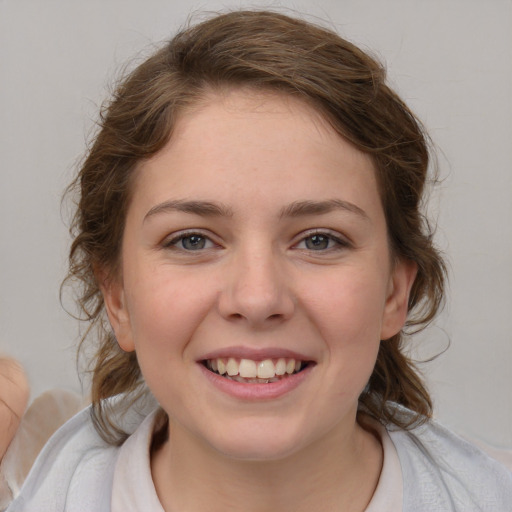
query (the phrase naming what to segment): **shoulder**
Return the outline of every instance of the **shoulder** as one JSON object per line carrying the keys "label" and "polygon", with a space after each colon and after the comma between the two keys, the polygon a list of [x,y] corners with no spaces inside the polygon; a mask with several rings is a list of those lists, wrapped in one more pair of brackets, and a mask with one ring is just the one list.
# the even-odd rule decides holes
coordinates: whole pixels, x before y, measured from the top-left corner
{"label": "shoulder", "polygon": [[[77,414],[61,427],[50,439],[37,458],[23,486],[19,495],[7,510],[11,512],[38,512],[45,510],[56,512],[80,512],[84,510],[93,510],[97,512],[110,511],[110,506],[114,469],[120,448],[106,443],[97,433],[92,422],[90,406]],[[122,421],[128,432],[133,432],[144,419],[144,415],[128,414]]]}
{"label": "shoulder", "polygon": [[66,505],[68,498],[81,495],[81,490],[92,487],[103,486],[102,482],[111,480],[110,470],[116,457],[117,449],[106,444],[95,432],[90,416],[90,409],[88,408],[79,413],[66,423],[52,436],[37,458],[22,488],[19,497],[8,507],[8,512],[46,510],[58,512],[69,509]]}
{"label": "shoulder", "polygon": [[396,448],[402,468],[404,483],[404,511],[475,511],[504,512],[510,509],[512,501],[512,472],[484,453],[435,421],[431,420],[424,424],[408,431],[388,427],[389,434]]}

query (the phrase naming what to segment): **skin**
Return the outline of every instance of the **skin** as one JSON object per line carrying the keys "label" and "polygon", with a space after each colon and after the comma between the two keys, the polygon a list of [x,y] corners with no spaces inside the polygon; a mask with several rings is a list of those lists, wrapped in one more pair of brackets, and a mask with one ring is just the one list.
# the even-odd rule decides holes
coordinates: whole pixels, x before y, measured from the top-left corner
{"label": "skin", "polygon": [[[285,96],[240,90],[211,96],[179,120],[168,146],[138,168],[124,234],[120,277],[102,284],[108,313],[119,343],[126,352],[135,350],[147,384],[169,416],[170,439],[152,456],[152,472],[156,490],[165,510],[294,510],[364,510],[377,485],[382,463],[382,448],[376,436],[356,421],[358,398],[373,370],[380,342],[399,332],[406,318],[408,294],[416,273],[413,263],[391,261],[385,220],[371,159],[343,140],[309,105]],[[200,362],[215,351],[268,353],[286,348],[312,362],[299,384],[276,398],[233,396],[212,383]],[[183,201],[207,202],[211,205],[200,209]],[[190,249],[190,241],[200,242],[197,250]],[[303,207],[314,203],[324,208]]]}
{"label": "skin", "polygon": [[27,404],[29,397],[29,385],[24,370],[18,362],[10,358],[4,357],[0,357],[0,460],[2,459],[17,430]]}

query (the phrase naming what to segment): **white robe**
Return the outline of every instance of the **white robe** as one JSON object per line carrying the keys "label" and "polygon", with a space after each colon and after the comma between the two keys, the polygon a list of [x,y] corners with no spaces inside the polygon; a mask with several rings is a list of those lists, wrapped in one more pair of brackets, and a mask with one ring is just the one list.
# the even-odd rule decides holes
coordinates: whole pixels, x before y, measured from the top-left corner
{"label": "white robe", "polygon": [[[85,409],[64,425],[50,440],[37,459],[18,497],[6,512],[116,512],[129,504],[129,510],[140,510],[144,512],[163,512],[150,478],[149,447],[152,431],[152,418],[148,410],[139,413],[131,412],[123,418],[122,425],[127,432],[134,432],[122,447],[110,446],[100,439],[91,422],[89,409]],[[390,425],[387,430],[399,462],[394,469],[399,466],[402,476],[398,489],[402,496],[402,512],[512,512],[512,472],[434,421],[430,422],[407,432]],[[384,480],[388,486],[393,480],[388,473],[390,465],[386,465],[386,446],[385,461],[379,484]],[[143,477],[134,479],[130,467],[138,468]],[[143,509],[133,499],[138,496],[144,505]],[[373,500],[368,509],[378,510]],[[381,489],[374,497],[387,494]],[[123,497],[123,489],[129,489],[129,493]]]}

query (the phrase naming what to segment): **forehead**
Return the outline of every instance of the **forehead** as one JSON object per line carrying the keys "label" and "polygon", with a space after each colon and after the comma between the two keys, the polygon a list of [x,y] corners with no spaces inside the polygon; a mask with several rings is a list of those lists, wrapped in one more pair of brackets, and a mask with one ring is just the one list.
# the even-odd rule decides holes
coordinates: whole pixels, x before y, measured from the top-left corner
{"label": "forehead", "polygon": [[339,194],[353,196],[370,194],[375,201],[376,188],[374,167],[371,158],[357,149],[338,134],[318,111],[308,104],[289,95],[249,90],[232,90],[207,94],[194,107],[181,115],[174,128],[171,139],[161,151],[137,167],[134,194],[144,196],[151,201],[167,200],[172,196],[182,199],[191,196],[211,196],[223,202],[243,198],[248,201],[259,197],[263,202],[270,195],[285,202],[307,199],[321,200],[332,199]]}

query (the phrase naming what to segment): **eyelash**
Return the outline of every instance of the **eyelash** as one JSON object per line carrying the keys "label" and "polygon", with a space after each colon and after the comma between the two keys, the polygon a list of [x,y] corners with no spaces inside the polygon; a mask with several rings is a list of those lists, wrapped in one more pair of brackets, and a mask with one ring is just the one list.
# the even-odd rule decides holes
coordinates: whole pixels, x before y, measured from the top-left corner
{"label": "eyelash", "polygon": [[[301,234],[301,238],[297,243],[293,245],[293,248],[302,251],[323,253],[345,249],[351,246],[349,241],[328,231],[322,230],[315,230]],[[210,237],[200,232],[194,231],[182,232],[163,243],[164,248],[187,252],[201,252],[212,248],[217,245]],[[305,247],[299,247],[302,243],[307,244],[307,241],[315,237],[320,238],[327,242],[328,246],[324,248],[317,249]],[[210,248],[202,246],[195,250],[190,248],[184,247],[183,245],[187,239],[191,240],[194,236],[200,239],[199,242],[204,241],[205,245],[211,244]],[[180,241],[182,246],[178,247]],[[332,242],[334,246],[329,246]]]}
{"label": "eyelash", "polygon": [[[346,239],[329,231],[321,230],[315,230],[302,234],[300,239],[298,243],[293,246],[299,250],[302,250],[310,252],[317,252],[322,253],[336,251],[345,249],[351,246],[350,242]],[[326,240],[328,244],[332,242],[334,243],[334,246],[324,248],[319,250],[313,249],[307,247],[301,248],[297,246],[303,243],[307,243],[306,241],[314,237],[320,237]]]}
{"label": "eyelash", "polygon": [[188,249],[184,247],[178,247],[177,245],[181,240],[182,244],[186,239],[190,239],[196,237],[204,240],[206,244],[211,243],[213,248],[213,246],[217,245],[210,237],[200,232],[195,231],[191,231],[187,232],[182,232],[175,236],[169,240],[167,240],[163,243],[164,248],[187,252],[200,252],[200,251],[209,249],[212,247],[201,247],[196,251],[192,249]]}

